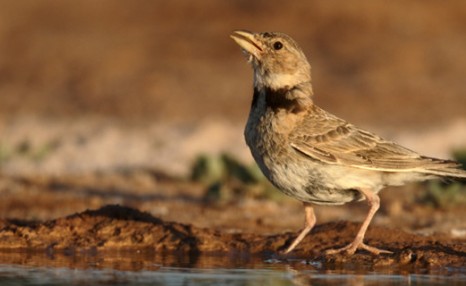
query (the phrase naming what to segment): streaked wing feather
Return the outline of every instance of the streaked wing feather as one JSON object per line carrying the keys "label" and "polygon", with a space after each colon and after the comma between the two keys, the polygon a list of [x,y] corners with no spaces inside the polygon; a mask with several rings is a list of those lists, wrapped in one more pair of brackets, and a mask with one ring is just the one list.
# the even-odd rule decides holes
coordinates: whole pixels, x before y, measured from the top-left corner
{"label": "streaked wing feather", "polygon": [[309,115],[290,138],[292,147],[299,152],[316,160],[331,164],[343,164],[366,169],[386,171],[411,171],[420,168],[427,168],[437,166],[439,162],[427,157],[423,157],[415,152],[390,141],[385,140],[374,134],[360,129],[316,107]]}

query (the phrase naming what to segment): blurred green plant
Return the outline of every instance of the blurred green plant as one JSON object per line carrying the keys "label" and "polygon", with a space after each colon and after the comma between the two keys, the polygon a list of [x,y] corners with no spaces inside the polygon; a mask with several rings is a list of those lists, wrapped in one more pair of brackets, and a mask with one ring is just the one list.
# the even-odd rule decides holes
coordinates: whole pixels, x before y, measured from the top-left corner
{"label": "blurred green plant", "polygon": [[466,170],[466,148],[464,149],[457,149],[453,151],[453,156],[457,162],[458,161],[461,164],[463,169]]}
{"label": "blurred green plant", "polygon": [[51,141],[53,142],[48,142],[44,144],[37,147],[36,149],[29,153],[30,158],[35,162],[39,162],[43,160],[49,155],[58,148],[59,144],[56,142]]}
{"label": "blurred green plant", "polygon": [[446,182],[435,180],[427,183],[427,192],[425,192],[420,201],[436,208],[446,209],[466,204],[466,185],[462,184],[458,182]]}
{"label": "blurred green plant", "polygon": [[195,181],[203,183],[207,186],[204,199],[209,202],[228,202],[248,198],[264,198],[276,200],[282,200],[285,196],[275,189],[275,188],[264,176],[256,164],[248,166],[242,163],[231,155],[225,153],[217,156],[200,155],[195,161],[191,170],[191,179]]}
{"label": "blurred green plant", "polygon": [[30,141],[24,140],[17,146],[16,151],[17,154],[24,157],[29,159],[35,162],[39,162],[43,160],[60,146],[60,140],[54,140],[40,144],[42,145],[33,146]]}
{"label": "blurred green plant", "polygon": [[60,146],[60,144],[58,140],[47,142],[41,145],[34,147],[29,140],[25,139],[15,146],[8,146],[5,144],[0,142],[0,165],[5,163],[13,158],[20,157],[37,162],[39,162],[43,160]]}
{"label": "blurred green plant", "polygon": [[1,165],[6,162],[11,158],[12,154],[12,150],[9,149],[6,145],[6,144],[0,142],[0,165]]}
{"label": "blurred green plant", "polygon": [[[447,180],[443,181],[435,180],[427,182],[427,191],[423,193],[422,197],[420,198],[420,202],[430,205],[437,208],[447,209],[461,205],[466,205],[466,180],[453,181],[455,180]],[[466,149],[459,149],[452,152],[455,160],[459,162],[462,166],[462,168],[466,170]]]}

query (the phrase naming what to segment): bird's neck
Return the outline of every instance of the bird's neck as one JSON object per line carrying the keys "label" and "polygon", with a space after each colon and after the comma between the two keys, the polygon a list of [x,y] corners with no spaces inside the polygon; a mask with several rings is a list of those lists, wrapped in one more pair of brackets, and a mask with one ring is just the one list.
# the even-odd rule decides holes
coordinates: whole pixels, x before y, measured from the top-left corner
{"label": "bird's neck", "polygon": [[275,90],[281,89],[288,86],[291,87],[303,84],[311,81],[311,77],[309,71],[305,69],[298,69],[291,73],[287,72],[280,73],[278,72],[271,72],[266,69],[262,66],[258,66],[254,68],[254,83],[255,87],[262,87],[260,86],[268,87]]}
{"label": "bird's neck", "polygon": [[255,85],[252,105],[252,109],[264,107],[273,111],[274,112],[278,112],[281,110],[292,113],[300,113],[306,110],[308,107],[313,105],[312,96],[312,86],[310,81],[297,84],[293,86],[283,86],[279,88],[261,85]]}

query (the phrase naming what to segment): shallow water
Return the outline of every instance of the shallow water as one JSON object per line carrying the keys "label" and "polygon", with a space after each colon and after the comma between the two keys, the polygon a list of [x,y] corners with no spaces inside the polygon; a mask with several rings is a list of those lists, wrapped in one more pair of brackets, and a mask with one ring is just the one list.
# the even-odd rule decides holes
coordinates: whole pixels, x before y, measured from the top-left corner
{"label": "shallow water", "polygon": [[71,253],[62,255],[54,255],[43,253],[9,252],[11,253],[0,253],[0,286],[11,285],[466,285],[466,269],[452,269],[448,268],[411,270],[387,268],[374,269],[363,265],[348,265],[341,267],[323,265],[319,262],[296,259],[285,261],[255,257],[233,255],[213,256],[177,255],[157,256],[153,254],[130,253],[82,254]]}

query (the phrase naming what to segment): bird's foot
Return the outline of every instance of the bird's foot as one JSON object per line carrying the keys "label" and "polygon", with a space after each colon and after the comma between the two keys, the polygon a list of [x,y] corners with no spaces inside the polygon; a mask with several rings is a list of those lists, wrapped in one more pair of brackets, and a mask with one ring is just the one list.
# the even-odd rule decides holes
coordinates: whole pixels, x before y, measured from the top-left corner
{"label": "bird's foot", "polygon": [[367,251],[376,255],[383,253],[391,254],[392,252],[387,250],[379,249],[378,248],[367,245],[361,241],[356,240],[344,247],[337,249],[330,249],[325,251],[325,254],[327,254],[331,255],[340,253],[344,252],[349,255],[353,255],[356,251],[358,249],[363,249]]}

